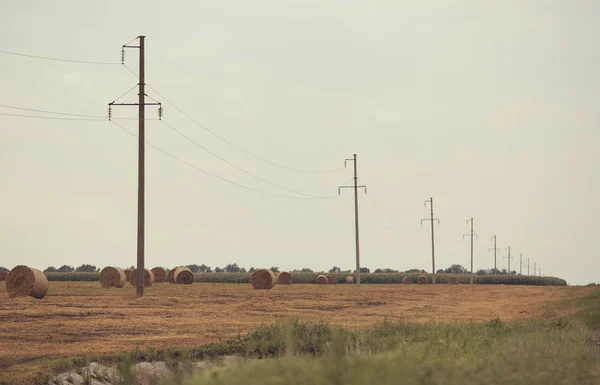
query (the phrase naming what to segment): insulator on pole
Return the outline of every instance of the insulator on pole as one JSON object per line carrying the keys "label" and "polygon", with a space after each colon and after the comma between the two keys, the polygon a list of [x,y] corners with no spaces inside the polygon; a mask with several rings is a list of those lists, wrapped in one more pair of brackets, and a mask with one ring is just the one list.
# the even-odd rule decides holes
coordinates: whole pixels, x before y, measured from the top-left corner
{"label": "insulator on pole", "polygon": [[161,120],[163,116],[163,110],[162,106],[159,106],[158,110],[158,114],[159,120]]}
{"label": "insulator on pole", "polygon": [[108,111],[108,116],[109,122],[112,118],[112,106],[109,106]]}
{"label": "insulator on pole", "polygon": [[122,64],[124,64],[125,58],[125,49],[123,45],[121,53],[121,60]]}

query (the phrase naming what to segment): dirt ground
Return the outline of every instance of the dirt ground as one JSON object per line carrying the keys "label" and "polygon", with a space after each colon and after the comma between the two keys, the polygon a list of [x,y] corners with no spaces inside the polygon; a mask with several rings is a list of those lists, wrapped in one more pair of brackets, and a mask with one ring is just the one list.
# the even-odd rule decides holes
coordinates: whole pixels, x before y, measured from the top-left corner
{"label": "dirt ground", "polygon": [[194,284],[190,286],[158,284],[146,289],[146,297],[139,299],[135,297],[135,289],[128,284],[124,289],[101,289],[99,282],[51,282],[48,295],[42,300],[27,298],[10,299],[0,282],[0,372],[5,375],[26,370],[27,366],[41,359],[100,353],[114,353],[145,346],[196,346],[248,331],[260,324],[293,318],[308,320],[321,320],[352,328],[366,327],[387,319],[392,321],[402,319],[419,323],[429,322],[484,321],[496,316],[505,321],[527,318],[546,318],[559,316],[571,311],[560,305],[561,300],[586,295],[590,289],[582,287],[551,287],[484,285],[425,285],[302,285],[278,286],[269,291],[258,291],[245,284]]}

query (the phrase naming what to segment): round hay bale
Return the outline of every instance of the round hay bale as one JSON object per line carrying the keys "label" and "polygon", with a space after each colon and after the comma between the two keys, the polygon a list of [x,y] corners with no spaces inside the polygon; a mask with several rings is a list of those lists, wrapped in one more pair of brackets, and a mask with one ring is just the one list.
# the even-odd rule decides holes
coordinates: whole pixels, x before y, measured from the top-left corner
{"label": "round hay bale", "polygon": [[47,278],[44,273],[39,270],[20,265],[12,269],[8,275],[6,281],[6,289],[10,298],[25,296],[30,296],[37,299],[42,299],[47,293],[49,286]]}
{"label": "round hay bale", "polygon": [[100,283],[103,288],[110,288],[114,287],[119,288],[124,288],[126,281],[126,276],[123,270],[119,268],[115,267],[106,267],[101,270],[99,275],[99,279]]}
{"label": "round hay bale", "polygon": [[458,285],[459,283],[459,279],[456,277],[450,277],[448,280],[448,284],[453,285]]}
{"label": "round hay bale", "polygon": [[329,275],[331,276],[327,276],[328,282],[328,284],[337,284],[337,280],[336,276],[333,276]]}
{"label": "round hay bale", "polygon": [[328,284],[329,282],[327,276],[323,275],[319,275],[316,279],[316,283],[319,284]]}
{"label": "round hay bale", "polygon": [[275,275],[271,270],[267,269],[258,269],[253,272],[251,279],[251,284],[254,289],[270,289],[274,287],[276,283],[276,279]]}
{"label": "round hay bale", "polygon": [[417,278],[417,283],[420,285],[424,285],[428,284],[428,280],[426,276],[422,275]]}
{"label": "round hay bale", "polygon": [[2,270],[1,272],[0,270],[0,281],[5,281],[7,279],[9,272],[7,271]]}
{"label": "round hay bale", "polygon": [[174,273],[173,278],[176,284],[193,284],[194,280],[194,276],[192,272],[188,267],[183,266],[176,269],[175,269]]}
{"label": "round hay bale", "polygon": [[[153,285],[154,281],[154,276],[151,270],[147,269],[144,269],[144,285],[145,287],[149,287]],[[132,272],[130,276],[129,283],[133,286],[137,286],[137,274],[138,270],[137,268],[132,271]]]}
{"label": "round hay bale", "polygon": [[276,283],[283,285],[290,285],[292,282],[292,275],[288,272],[281,272],[278,277],[277,280],[278,282]]}
{"label": "round hay bale", "polygon": [[174,269],[169,270],[169,272],[167,274],[167,279],[166,279],[169,283],[174,284],[175,282],[174,277],[175,269],[176,271],[177,267],[172,268]]}
{"label": "round hay bale", "polygon": [[413,284],[413,277],[411,276],[405,276],[407,277],[403,278],[402,283],[405,284]]}
{"label": "round hay bale", "polygon": [[166,274],[167,276],[165,269],[161,267],[156,267],[150,270],[154,273],[154,283],[164,283],[166,280]]}
{"label": "round hay bale", "polygon": [[354,276],[347,276],[345,280],[346,284],[354,284]]}
{"label": "round hay bale", "polygon": [[129,281],[132,271],[131,269],[127,269],[123,270],[123,271],[126,277],[126,281],[129,282]]}

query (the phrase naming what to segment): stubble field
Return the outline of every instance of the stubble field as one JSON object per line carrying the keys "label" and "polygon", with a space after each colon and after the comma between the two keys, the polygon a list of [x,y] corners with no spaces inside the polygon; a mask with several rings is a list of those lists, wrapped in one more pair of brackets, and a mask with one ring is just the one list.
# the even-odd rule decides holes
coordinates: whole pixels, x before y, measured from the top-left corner
{"label": "stubble field", "polygon": [[592,290],[584,287],[552,287],[485,285],[429,285],[425,286],[409,285],[303,285],[277,286],[269,291],[258,291],[245,284],[196,284],[189,286],[158,284],[146,289],[145,298],[136,298],[134,288],[128,284],[124,289],[102,289],[98,282],[51,282],[49,293],[43,300],[24,298],[9,299],[2,283],[0,289],[0,370],[5,374],[21,372],[29,365],[42,359],[101,353],[114,353],[146,346],[197,346],[248,331],[263,323],[270,323],[295,318],[314,321],[323,320],[333,324],[353,328],[367,327],[385,320],[396,321],[402,319],[417,323],[436,322],[486,321],[496,316],[505,321],[529,318],[553,318],[576,311],[561,305],[564,300],[580,298]]}

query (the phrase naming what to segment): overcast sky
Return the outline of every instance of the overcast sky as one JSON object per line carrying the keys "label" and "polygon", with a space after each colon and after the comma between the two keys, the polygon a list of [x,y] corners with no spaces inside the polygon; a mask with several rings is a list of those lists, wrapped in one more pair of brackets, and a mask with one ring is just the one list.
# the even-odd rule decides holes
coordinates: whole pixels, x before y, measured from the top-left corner
{"label": "overcast sky", "polygon": [[[146,79],[148,96],[164,103],[164,121],[216,154],[252,174],[289,190],[275,187],[238,170],[195,145],[158,120],[147,121],[147,140],[189,164],[241,185],[286,197],[308,197],[288,190],[334,199],[291,199],[254,192],[209,176],[155,149],[147,147],[146,260],[147,267],[203,263],[214,267],[236,262],[241,266],[328,269],[335,265],[347,270],[354,267],[354,227],[352,189],[338,190],[350,177],[343,160],[357,153],[359,177],[369,188],[359,196],[362,266],[431,270],[431,241],[424,201],[433,196],[436,218],[436,268],[471,264],[467,218],[475,218],[474,269],[494,267],[491,236],[498,235],[498,268],[506,267],[508,245],[514,258],[511,267],[519,271],[519,254],[541,267],[543,274],[562,277],[572,284],[598,283],[600,218],[599,73],[600,2],[596,1],[316,1],[177,1],[72,1],[3,1],[0,16],[0,50],[40,56],[118,64],[88,64],[45,60],[0,53],[0,105],[105,117],[108,103],[136,85],[137,79],[119,63],[121,46],[139,35],[146,35]],[[136,260],[137,139],[107,121],[56,120],[0,115],[0,266],[29,265],[43,269],[50,265],[134,265]],[[164,97],[212,131],[251,154],[291,169],[337,170],[325,173],[296,172],[261,161],[220,140],[167,104]],[[0,114],[69,117],[0,107]],[[127,50],[125,64],[138,72],[138,50]],[[114,117],[136,118],[136,107],[117,107]],[[137,132],[136,120],[116,120],[129,131]],[[136,89],[119,101],[136,103]],[[148,106],[147,118],[157,118],[156,106]]]}

